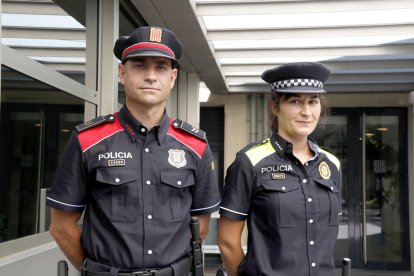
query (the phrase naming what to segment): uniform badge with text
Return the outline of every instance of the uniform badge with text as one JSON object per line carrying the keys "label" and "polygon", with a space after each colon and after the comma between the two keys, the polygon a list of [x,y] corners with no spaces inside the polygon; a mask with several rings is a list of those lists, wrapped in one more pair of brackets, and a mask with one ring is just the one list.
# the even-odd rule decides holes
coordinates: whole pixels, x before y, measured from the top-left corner
{"label": "uniform badge with text", "polygon": [[131,159],[133,158],[131,153],[129,152],[107,152],[98,155],[98,159],[99,161],[102,159],[107,160],[108,164],[109,167],[120,166],[125,166],[126,162],[126,159]]}
{"label": "uniform badge with text", "polygon": [[186,165],[185,152],[182,150],[175,149],[171,149],[167,152],[169,153],[168,158],[168,160],[169,164],[177,168],[180,168],[185,166]]}
{"label": "uniform badge with text", "polygon": [[282,180],[286,178],[286,173],[284,172],[289,172],[294,170],[290,164],[279,164],[281,165],[276,165],[264,167],[261,168],[261,172],[262,174],[267,173],[271,173],[271,175],[272,179],[277,180]]}

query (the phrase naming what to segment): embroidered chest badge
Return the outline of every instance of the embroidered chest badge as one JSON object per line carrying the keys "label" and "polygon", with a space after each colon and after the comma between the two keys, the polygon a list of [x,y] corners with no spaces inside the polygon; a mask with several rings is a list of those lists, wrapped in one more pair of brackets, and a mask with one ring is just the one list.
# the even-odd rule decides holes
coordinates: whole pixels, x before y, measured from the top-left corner
{"label": "embroidered chest badge", "polygon": [[329,179],[331,175],[331,172],[329,167],[327,163],[323,161],[319,165],[319,170],[320,176],[324,179]]}
{"label": "embroidered chest badge", "polygon": [[168,160],[169,164],[177,168],[180,168],[185,166],[186,165],[185,152],[182,150],[175,149],[171,149],[167,152],[169,153]]}

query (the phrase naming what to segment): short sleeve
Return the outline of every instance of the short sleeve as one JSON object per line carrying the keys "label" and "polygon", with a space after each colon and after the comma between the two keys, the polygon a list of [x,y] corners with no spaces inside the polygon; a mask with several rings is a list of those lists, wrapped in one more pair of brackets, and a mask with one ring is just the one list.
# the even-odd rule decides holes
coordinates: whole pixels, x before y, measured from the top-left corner
{"label": "short sleeve", "polygon": [[243,153],[238,153],[234,162],[228,168],[225,181],[224,191],[221,204],[220,205],[220,214],[234,220],[244,220],[247,218],[250,207],[253,189],[256,178],[254,168]]}
{"label": "short sleeve", "polygon": [[197,167],[196,176],[196,182],[193,191],[193,200],[191,210],[191,215],[196,215],[209,214],[214,212],[219,209],[220,198],[220,194],[216,177],[214,170],[213,156],[210,148],[208,144],[203,154]]}
{"label": "short sleeve", "polygon": [[46,204],[50,207],[72,212],[81,211],[85,208],[85,193],[86,187],[85,172],[83,162],[83,156],[77,136],[76,132],[72,132],[61,159],[55,176],[52,185],[51,190],[48,192]]}

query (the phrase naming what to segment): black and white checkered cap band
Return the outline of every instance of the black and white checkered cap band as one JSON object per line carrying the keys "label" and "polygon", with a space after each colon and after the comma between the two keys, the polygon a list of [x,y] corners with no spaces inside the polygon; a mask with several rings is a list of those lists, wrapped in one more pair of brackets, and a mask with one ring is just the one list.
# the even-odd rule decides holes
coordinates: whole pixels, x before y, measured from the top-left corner
{"label": "black and white checkered cap band", "polygon": [[294,87],[313,87],[322,89],[323,87],[323,82],[322,82],[318,80],[310,79],[288,79],[290,80],[285,80],[271,83],[271,86],[272,90]]}

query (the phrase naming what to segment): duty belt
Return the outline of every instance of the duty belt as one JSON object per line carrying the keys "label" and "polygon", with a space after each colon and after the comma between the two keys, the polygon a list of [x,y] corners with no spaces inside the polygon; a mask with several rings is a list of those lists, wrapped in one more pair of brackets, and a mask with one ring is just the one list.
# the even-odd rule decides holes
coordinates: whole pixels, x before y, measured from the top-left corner
{"label": "duty belt", "polygon": [[[122,276],[172,276],[177,275],[177,272],[181,274],[178,275],[188,275],[191,271],[191,256],[187,256],[181,260],[167,267],[162,268],[158,269],[144,269],[130,272],[126,272],[122,270],[115,275]],[[111,275],[111,272],[106,272],[90,271],[88,268],[85,272],[85,276],[104,276]]]}

